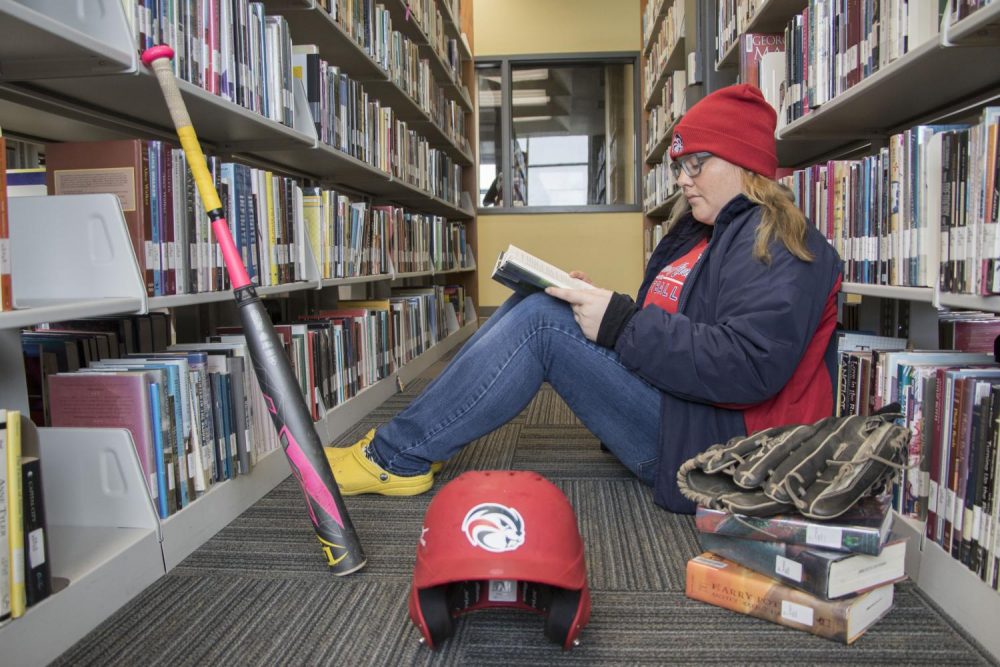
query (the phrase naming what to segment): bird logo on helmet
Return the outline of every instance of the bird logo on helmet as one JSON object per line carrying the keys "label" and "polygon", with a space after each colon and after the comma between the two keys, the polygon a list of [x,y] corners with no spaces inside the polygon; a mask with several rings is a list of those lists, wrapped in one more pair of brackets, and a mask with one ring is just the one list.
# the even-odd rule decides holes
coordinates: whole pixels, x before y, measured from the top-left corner
{"label": "bird logo on helmet", "polygon": [[466,613],[495,608],[532,612],[543,617],[544,635],[567,650],[577,645],[579,634],[589,621],[590,603],[583,543],[571,503],[559,488],[536,472],[507,470],[466,472],[442,487],[428,505],[418,543],[408,606],[410,617],[420,632],[422,642],[435,649],[454,634],[456,619]]}
{"label": "bird logo on helmet", "polygon": [[523,519],[516,509],[495,503],[481,503],[469,510],[463,519],[462,529],[472,545],[494,553],[499,553],[515,550],[524,544],[525,534]]}

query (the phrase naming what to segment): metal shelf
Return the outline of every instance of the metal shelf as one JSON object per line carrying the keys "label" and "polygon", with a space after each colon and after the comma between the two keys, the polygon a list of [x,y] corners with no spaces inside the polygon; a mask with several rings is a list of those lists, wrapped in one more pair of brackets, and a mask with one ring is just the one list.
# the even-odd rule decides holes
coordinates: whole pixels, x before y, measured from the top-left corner
{"label": "metal shelf", "polygon": [[1000,40],[1000,4],[993,3],[979,9],[955,24],[949,24],[947,17],[943,27],[944,33],[942,39],[943,43],[959,46],[996,43]]}
{"label": "metal shelf", "polygon": [[811,163],[838,148],[869,139],[885,137],[899,130],[954,110],[956,103],[997,89],[1000,85],[1000,68],[983,65],[1000,60],[1000,42],[987,45],[952,47],[943,46],[938,40],[933,40],[915,49],[803,117],[785,126],[777,135],[782,166],[796,166]]}
{"label": "metal shelf", "polygon": [[122,12],[111,9],[110,4],[116,0],[94,0],[88,3],[86,12],[75,12],[74,3],[52,2],[17,2],[13,0],[0,0],[0,21],[3,25],[3,38],[0,42],[0,80],[7,81],[73,76],[90,76],[115,73],[135,72],[138,63],[137,54],[125,38],[127,30]]}
{"label": "metal shelf", "polygon": [[[313,145],[314,139],[303,131],[299,131],[244,108],[185,81],[178,80],[178,85],[200,140],[222,151],[238,151],[249,152],[279,148],[304,148]],[[113,108],[115,114],[174,133],[173,125],[156,78],[144,69],[132,74],[107,76],[83,79],[51,79],[23,85],[29,89],[41,89],[95,108]]]}
{"label": "metal shelf", "polygon": [[803,11],[808,4],[807,0],[768,0],[760,6],[758,11],[747,25],[745,32],[774,33],[783,32],[789,20]]}
{"label": "metal shelf", "polygon": [[103,298],[88,300],[53,300],[48,302],[41,300],[32,300],[11,311],[0,312],[0,329],[18,329],[49,322],[57,322],[82,318],[132,314],[142,312],[142,300],[135,298]]}
{"label": "metal shelf", "polygon": [[934,303],[934,288],[874,285],[859,283],[843,282],[841,292],[860,295],[928,303]]}
{"label": "metal shelf", "polygon": [[939,294],[939,305],[945,307],[955,309],[963,309],[987,311],[1000,313],[1000,295],[984,296],[943,292]]}

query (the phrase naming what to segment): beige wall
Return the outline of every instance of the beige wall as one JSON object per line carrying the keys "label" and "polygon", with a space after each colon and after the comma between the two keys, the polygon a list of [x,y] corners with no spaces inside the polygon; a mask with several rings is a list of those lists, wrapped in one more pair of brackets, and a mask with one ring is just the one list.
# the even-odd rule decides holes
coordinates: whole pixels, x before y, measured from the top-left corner
{"label": "beige wall", "polygon": [[474,0],[474,12],[475,56],[496,55],[624,51],[637,51],[641,43],[640,0]]}
{"label": "beige wall", "polygon": [[[567,270],[583,270],[599,286],[634,295],[642,279],[642,213],[483,215],[478,216],[479,299],[481,307],[491,308],[500,305],[511,292],[489,278],[493,265],[500,251],[513,244]],[[474,0],[474,56],[638,51],[641,47],[640,0]]]}
{"label": "beige wall", "polygon": [[642,255],[642,236],[641,213],[610,213],[609,214],[483,215],[478,217],[480,260],[479,274],[480,304],[487,307],[497,306],[511,294],[509,290],[490,278],[493,266],[500,251],[512,244],[568,271],[583,270],[596,285],[634,296],[641,281]]}

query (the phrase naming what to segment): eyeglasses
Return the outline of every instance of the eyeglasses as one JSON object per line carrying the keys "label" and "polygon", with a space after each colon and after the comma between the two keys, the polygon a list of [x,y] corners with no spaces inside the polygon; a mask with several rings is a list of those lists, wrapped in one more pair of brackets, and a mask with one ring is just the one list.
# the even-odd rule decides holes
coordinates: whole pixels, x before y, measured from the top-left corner
{"label": "eyeglasses", "polygon": [[679,178],[682,169],[687,176],[694,178],[700,174],[703,164],[714,155],[708,152],[697,152],[691,154],[685,155],[670,163],[670,168],[675,179]]}

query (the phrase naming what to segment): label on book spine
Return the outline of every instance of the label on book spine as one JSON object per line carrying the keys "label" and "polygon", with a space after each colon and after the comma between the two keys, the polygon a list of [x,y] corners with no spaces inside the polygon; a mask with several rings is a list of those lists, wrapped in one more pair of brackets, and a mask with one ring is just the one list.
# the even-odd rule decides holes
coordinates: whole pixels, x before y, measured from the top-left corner
{"label": "label on book spine", "polygon": [[39,528],[30,532],[28,536],[29,551],[28,555],[29,565],[32,569],[38,567],[45,563],[44,533],[44,528]]}
{"label": "label on book spine", "polygon": [[806,543],[813,545],[840,549],[842,542],[842,530],[838,528],[813,524],[807,525]]}
{"label": "label on book spine", "polygon": [[781,605],[781,617],[811,627],[813,624],[813,610],[809,607],[791,602],[786,600],[782,600]]}
{"label": "label on book spine", "polygon": [[778,555],[775,561],[775,572],[779,575],[790,579],[796,582],[802,582],[802,564],[788,558]]}

